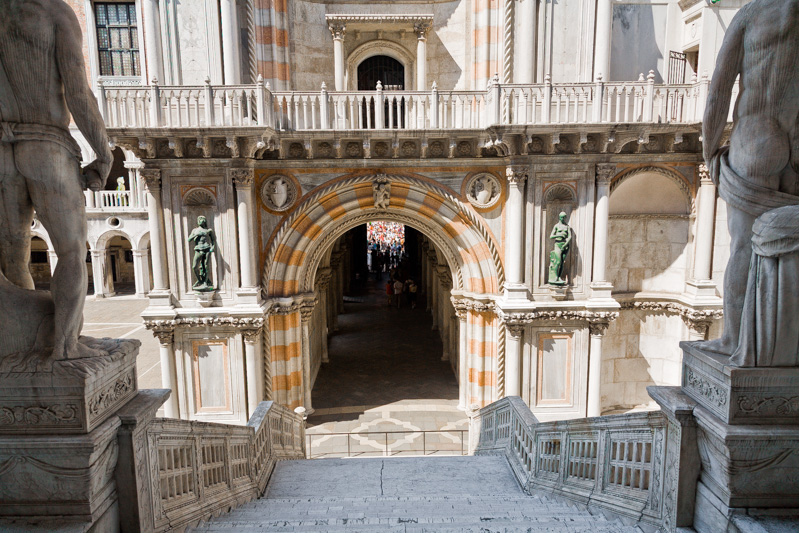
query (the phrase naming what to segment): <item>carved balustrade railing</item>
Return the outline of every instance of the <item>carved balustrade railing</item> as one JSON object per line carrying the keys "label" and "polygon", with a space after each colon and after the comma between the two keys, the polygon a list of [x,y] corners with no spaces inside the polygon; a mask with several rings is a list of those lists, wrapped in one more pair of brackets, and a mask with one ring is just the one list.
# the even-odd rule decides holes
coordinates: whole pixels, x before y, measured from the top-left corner
{"label": "carved balustrade railing", "polygon": [[282,406],[269,402],[261,402],[246,426],[238,426],[155,417],[146,427],[141,439],[142,454],[137,454],[137,485],[149,488],[150,497],[141,499],[139,521],[141,530],[157,532],[185,528],[262,495],[277,460],[285,459],[303,459],[305,455],[305,424],[302,417]]}
{"label": "carved balustrade railing", "polygon": [[602,506],[622,515],[628,516],[672,530],[676,511],[677,473],[666,467],[679,451],[679,428],[670,423],[660,411],[634,413],[564,421],[540,423],[519,397],[507,397],[482,409],[472,419],[472,449],[476,455],[505,454],[517,479],[526,490],[538,489],[548,490],[587,504]]}
{"label": "carved balustrade railing", "polygon": [[655,84],[655,75],[651,70],[648,77],[630,82],[553,83],[548,77],[540,84],[501,84],[494,79],[484,91],[439,91],[434,84],[432,91],[407,91],[385,90],[379,86],[373,91],[328,91],[324,85],[320,91],[273,92],[261,81],[253,85],[218,86],[207,83],[203,86],[160,86],[156,84],[138,87],[98,85],[99,105],[107,126],[113,128],[271,127],[279,131],[383,129],[481,129],[497,125],[533,125],[623,123],[696,123],[701,121],[710,81],[706,76],[686,84]]}

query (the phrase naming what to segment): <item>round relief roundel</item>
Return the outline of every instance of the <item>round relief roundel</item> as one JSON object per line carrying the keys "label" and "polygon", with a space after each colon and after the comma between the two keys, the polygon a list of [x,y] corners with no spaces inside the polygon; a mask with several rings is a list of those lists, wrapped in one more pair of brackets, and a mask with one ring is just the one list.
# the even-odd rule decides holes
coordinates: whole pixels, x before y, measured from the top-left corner
{"label": "round relief roundel", "polygon": [[468,199],[475,207],[483,209],[489,208],[495,205],[501,196],[501,185],[498,179],[494,175],[486,173],[480,173],[471,177],[467,183],[466,188],[466,195]]}
{"label": "round relief roundel", "polygon": [[287,210],[292,207],[297,197],[297,191],[296,186],[290,178],[280,175],[274,175],[265,180],[261,187],[260,192],[261,198],[266,207],[274,211],[281,212]]}

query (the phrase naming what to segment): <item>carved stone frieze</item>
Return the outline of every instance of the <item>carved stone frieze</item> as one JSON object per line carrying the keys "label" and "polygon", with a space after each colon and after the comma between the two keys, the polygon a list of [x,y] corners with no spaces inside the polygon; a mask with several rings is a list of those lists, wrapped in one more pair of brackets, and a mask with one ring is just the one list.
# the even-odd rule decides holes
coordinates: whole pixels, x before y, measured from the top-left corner
{"label": "carved stone frieze", "polygon": [[16,405],[14,406],[0,406],[0,427],[13,425],[28,426],[47,426],[80,425],[79,413],[80,413],[78,405],[73,403],[58,403],[49,405],[35,406]]}
{"label": "carved stone frieze", "polygon": [[127,373],[119,377],[114,383],[95,393],[88,401],[88,410],[90,417],[96,417],[111,408],[118,406],[119,402],[136,389],[136,380],[134,370],[132,370]]}
{"label": "carved stone frieze", "polygon": [[728,402],[728,394],[724,389],[696,372],[691,367],[685,367],[685,377],[683,386],[693,391],[695,391],[713,404],[720,408],[727,406]]}
{"label": "carved stone frieze", "polygon": [[596,325],[597,328],[607,327],[610,322],[618,318],[618,312],[610,311],[570,310],[538,310],[529,312],[513,312],[509,313],[501,312],[499,313],[502,320],[507,324],[531,324],[542,321],[578,321],[589,322],[589,325]]}
{"label": "carved stone frieze", "polygon": [[630,309],[636,309],[656,313],[671,313],[679,315],[689,328],[704,335],[714,320],[720,320],[723,316],[723,311],[721,308],[713,309],[701,309],[697,310],[683,304],[671,302],[637,301],[621,302],[621,309],[625,310]]}
{"label": "carved stone frieze", "polygon": [[230,326],[238,328],[257,327],[261,327],[265,320],[261,317],[235,317],[216,316],[212,317],[181,317],[173,319],[145,319],[144,324],[146,329],[153,331],[155,335],[161,332],[168,332],[172,331],[177,327],[221,327]]}
{"label": "carved stone frieze", "polygon": [[451,302],[457,314],[458,311],[469,312],[494,313],[496,309],[494,302],[485,302],[469,299],[457,298],[451,297]]}

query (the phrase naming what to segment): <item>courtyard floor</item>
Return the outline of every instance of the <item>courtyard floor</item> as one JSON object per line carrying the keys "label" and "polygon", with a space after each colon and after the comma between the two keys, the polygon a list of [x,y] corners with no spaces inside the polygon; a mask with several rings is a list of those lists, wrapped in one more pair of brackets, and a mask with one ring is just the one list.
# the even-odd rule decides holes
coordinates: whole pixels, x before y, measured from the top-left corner
{"label": "courtyard floor", "polygon": [[[313,456],[346,456],[348,452],[352,455],[459,454],[463,445],[460,430],[466,430],[468,424],[464,413],[457,409],[459,387],[449,361],[441,361],[442,345],[437,331],[433,331],[430,313],[425,312],[423,299],[414,310],[405,301],[399,309],[387,306],[384,288],[385,277],[380,281],[370,281],[363,292],[345,304],[345,313],[339,315],[339,330],[330,337],[329,362],[322,365],[312,392],[313,413],[308,420],[308,432]],[[330,433],[357,433],[361,435],[335,436]],[[421,431],[439,431],[425,434]]]}

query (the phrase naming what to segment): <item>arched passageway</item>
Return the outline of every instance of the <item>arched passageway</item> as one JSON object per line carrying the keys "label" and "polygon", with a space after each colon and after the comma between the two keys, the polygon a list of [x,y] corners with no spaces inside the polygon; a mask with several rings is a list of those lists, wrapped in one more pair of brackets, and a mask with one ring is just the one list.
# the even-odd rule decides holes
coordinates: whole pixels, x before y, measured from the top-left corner
{"label": "arched passageway", "polygon": [[[496,246],[490,233],[481,223],[479,216],[453,193],[432,182],[420,178],[400,175],[346,176],[310,193],[274,233],[264,258],[264,283],[270,308],[265,346],[268,393],[274,401],[291,406],[313,407],[311,387],[318,363],[327,358],[326,332],[337,328],[338,314],[344,311],[344,298],[358,281],[365,279],[364,269],[351,259],[354,252],[365,258],[366,242],[356,245],[341,239],[350,230],[372,220],[395,221],[416,229],[424,235],[425,271],[420,275],[444,353],[453,360],[458,379],[458,401],[462,408],[475,403],[485,405],[498,397],[497,381],[502,372],[497,319],[490,308],[476,302],[496,296],[504,277]],[[450,296],[455,296],[463,305],[453,303]],[[351,387],[362,386],[356,380]]]}

